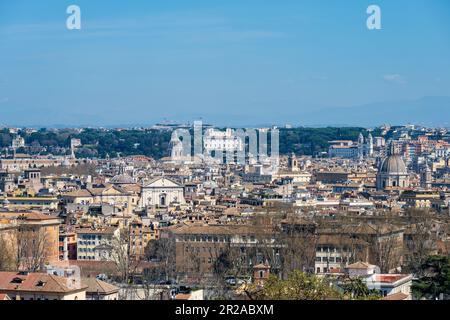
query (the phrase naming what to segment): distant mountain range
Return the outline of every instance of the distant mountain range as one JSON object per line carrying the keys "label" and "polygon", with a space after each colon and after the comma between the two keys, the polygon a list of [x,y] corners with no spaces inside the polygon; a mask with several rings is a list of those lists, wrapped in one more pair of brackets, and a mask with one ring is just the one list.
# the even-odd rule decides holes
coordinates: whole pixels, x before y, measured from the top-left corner
{"label": "distant mountain range", "polygon": [[360,106],[324,108],[320,110],[306,112],[301,115],[300,122],[306,125],[317,126],[329,125],[342,126],[354,126],[354,125],[366,127],[377,126],[386,123],[397,125],[404,125],[408,123],[433,127],[438,126],[450,127],[450,97],[445,96],[439,97],[426,97],[416,100],[372,103]]}
{"label": "distant mountain range", "polygon": [[[372,127],[384,124],[399,125],[413,124],[434,127],[450,127],[450,96],[429,96],[414,100],[409,100],[389,102],[381,102],[349,107],[309,108],[302,106],[296,113],[284,112],[281,105],[274,114],[270,109],[264,112],[247,114],[244,109],[241,114],[224,114],[219,112],[202,115],[205,121],[218,126],[245,127],[258,127],[289,124],[296,126],[321,127],[328,126],[349,126]],[[3,105],[1,108],[0,125],[14,126],[47,127],[59,128],[64,127],[144,127],[150,126],[162,120],[149,117],[140,117],[148,119],[148,123],[129,121],[123,123],[112,121],[117,116],[110,113],[106,119],[102,113],[96,114],[96,110],[91,110],[87,113],[63,110],[63,107],[56,110],[46,110],[26,107],[18,108]],[[181,122],[192,122],[200,118],[199,115],[179,115],[180,119],[170,119]],[[128,114],[128,118],[133,119],[132,115]]]}

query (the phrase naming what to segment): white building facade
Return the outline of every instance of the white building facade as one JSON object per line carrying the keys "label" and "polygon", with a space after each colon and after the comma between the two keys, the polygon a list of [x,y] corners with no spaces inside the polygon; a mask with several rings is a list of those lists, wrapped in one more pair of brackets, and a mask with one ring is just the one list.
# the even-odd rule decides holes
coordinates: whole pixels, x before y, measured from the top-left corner
{"label": "white building facade", "polygon": [[142,207],[166,207],[172,204],[185,204],[184,191],[184,187],[181,185],[171,180],[164,177],[160,177],[153,180],[146,184],[142,187],[141,204]]}

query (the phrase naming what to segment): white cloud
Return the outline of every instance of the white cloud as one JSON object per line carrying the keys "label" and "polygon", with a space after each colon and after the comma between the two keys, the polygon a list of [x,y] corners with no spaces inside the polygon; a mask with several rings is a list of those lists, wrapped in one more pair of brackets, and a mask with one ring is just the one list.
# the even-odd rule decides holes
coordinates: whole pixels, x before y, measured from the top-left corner
{"label": "white cloud", "polygon": [[399,84],[403,84],[407,82],[406,81],[404,77],[402,75],[398,74],[386,74],[388,75],[384,75],[383,78],[385,81]]}

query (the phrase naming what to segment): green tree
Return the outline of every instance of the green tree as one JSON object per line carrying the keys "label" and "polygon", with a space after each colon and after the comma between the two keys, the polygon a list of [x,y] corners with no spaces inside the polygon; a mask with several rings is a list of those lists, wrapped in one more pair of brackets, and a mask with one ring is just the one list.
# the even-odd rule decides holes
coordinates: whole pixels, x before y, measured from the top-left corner
{"label": "green tree", "polygon": [[348,296],[350,299],[361,300],[377,300],[381,298],[380,294],[375,290],[370,290],[362,279],[358,277],[354,278],[345,278],[340,286],[343,290],[344,295]]}
{"label": "green tree", "polygon": [[447,296],[450,295],[450,258],[447,256],[431,256],[421,265],[421,273],[423,276],[413,283],[412,290],[415,297],[419,299],[423,298],[432,299],[437,299],[442,294]]}
{"label": "green tree", "polygon": [[298,270],[294,270],[285,281],[272,275],[271,275],[262,288],[258,288],[258,286],[254,285],[248,290],[246,292],[251,299],[258,300],[318,300],[341,299],[345,297],[325,278],[316,277],[316,275],[304,273]]}

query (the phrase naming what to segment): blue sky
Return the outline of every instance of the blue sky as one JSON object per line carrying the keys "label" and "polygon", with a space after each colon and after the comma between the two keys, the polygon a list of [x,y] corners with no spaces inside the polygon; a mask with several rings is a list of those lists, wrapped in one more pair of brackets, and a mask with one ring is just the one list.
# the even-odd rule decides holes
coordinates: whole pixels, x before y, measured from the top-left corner
{"label": "blue sky", "polygon": [[[106,1],[102,0],[41,1],[0,0],[0,124],[151,124],[163,120],[190,121],[200,118],[219,124],[291,123],[300,125],[302,112],[319,111],[328,107],[347,107],[385,101],[415,100],[425,96],[450,96],[450,2],[446,0],[343,0],[339,1],[227,0]],[[366,8],[371,4],[380,5],[382,12],[382,30],[371,31],[366,28]],[[80,6],[82,14],[82,30],[66,30],[66,8],[72,4]]]}

